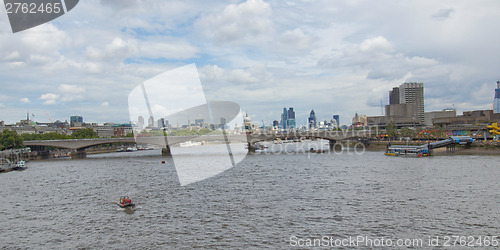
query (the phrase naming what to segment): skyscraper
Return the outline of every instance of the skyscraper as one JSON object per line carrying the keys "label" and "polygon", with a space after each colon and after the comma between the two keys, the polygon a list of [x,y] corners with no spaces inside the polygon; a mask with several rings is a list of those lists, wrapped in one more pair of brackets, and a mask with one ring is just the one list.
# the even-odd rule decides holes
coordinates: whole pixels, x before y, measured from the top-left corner
{"label": "skyscraper", "polygon": [[309,129],[312,129],[317,127],[317,123],[316,116],[314,110],[311,110],[310,115],[308,119],[309,127]]}
{"label": "skyscraper", "polygon": [[398,87],[394,87],[392,91],[389,91],[389,104],[400,104],[400,92]]}
{"label": "skyscraper", "polygon": [[420,122],[424,123],[425,119],[424,114],[424,90],[423,83],[415,83],[411,82],[409,83],[404,83],[399,86],[399,92],[400,96],[399,101],[400,104],[415,104],[413,111],[413,116]]}
{"label": "skyscraper", "polygon": [[494,113],[500,113],[500,80],[498,81],[497,82],[497,88],[495,90],[494,107]]}
{"label": "skyscraper", "polygon": [[340,121],[339,119],[339,115],[333,115],[333,120],[336,121],[336,127],[340,127],[339,123]]}
{"label": "skyscraper", "polygon": [[153,116],[150,116],[148,120],[148,128],[153,128],[154,126],[154,120]]}
{"label": "skyscraper", "polygon": [[273,122],[273,128],[278,128],[279,126],[279,121],[275,120]]}
{"label": "skyscraper", "polygon": [[283,108],[283,112],[281,116],[281,127],[282,129],[286,129],[287,128],[288,112],[286,108]]}
{"label": "skyscraper", "polygon": [[220,119],[219,128],[223,129],[227,129],[228,126],[226,125],[227,121],[226,123],[226,118],[222,117],[220,117]]}
{"label": "skyscraper", "polygon": [[144,118],[142,116],[138,116],[138,120],[137,124],[138,128],[143,129],[144,123]]}
{"label": "skyscraper", "polygon": [[158,118],[157,124],[158,122],[158,127],[161,128],[165,127],[165,119],[164,118],[160,118],[159,120]]}
{"label": "skyscraper", "polygon": [[295,119],[295,113],[292,106],[288,109],[287,122],[287,128],[291,129],[292,128],[296,128]]}

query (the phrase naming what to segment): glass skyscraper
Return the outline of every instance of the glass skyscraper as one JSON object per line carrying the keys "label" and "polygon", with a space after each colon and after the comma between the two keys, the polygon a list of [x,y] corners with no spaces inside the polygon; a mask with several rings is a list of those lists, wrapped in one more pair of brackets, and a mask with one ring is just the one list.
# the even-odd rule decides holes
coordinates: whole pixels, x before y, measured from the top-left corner
{"label": "glass skyscraper", "polygon": [[285,108],[283,108],[283,112],[281,116],[281,128],[285,130],[286,129],[296,128],[295,119],[295,113],[292,106],[289,109]]}
{"label": "glass skyscraper", "polygon": [[309,127],[309,129],[316,128],[317,126],[317,121],[316,116],[314,110],[311,110],[310,115],[308,119]]}
{"label": "glass skyscraper", "polygon": [[285,108],[283,108],[283,112],[281,116],[281,127],[282,129],[286,129],[287,127],[288,114],[288,110]]}
{"label": "glass skyscraper", "polygon": [[289,129],[296,128],[295,119],[295,113],[292,106],[288,110],[287,124],[287,128]]}
{"label": "glass skyscraper", "polygon": [[339,115],[333,115],[333,120],[336,121],[336,126],[339,127],[340,127],[340,124]]}

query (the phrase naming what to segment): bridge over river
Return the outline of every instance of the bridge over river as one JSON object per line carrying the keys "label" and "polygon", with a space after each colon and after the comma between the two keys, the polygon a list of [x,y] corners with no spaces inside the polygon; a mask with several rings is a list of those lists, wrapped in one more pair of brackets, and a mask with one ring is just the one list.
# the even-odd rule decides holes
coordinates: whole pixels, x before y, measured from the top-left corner
{"label": "bridge over river", "polygon": [[241,142],[248,143],[249,152],[255,151],[255,143],[265,141],[270,141],[278,139],[284,140],[287,139],[291,140],[299,138],[318,139],[322,139],[329,140],[331,150],[337,141],[355,138],[367,138],[374,134],[374,131],[364,130],[345,130],[341,131],[302,132],[278,133],[244,134],[210,134],[198,136],[139,136],[135,137],[107,138],[81,139],[51,140],[42,140],[24,141],[24,146],[39,146],[65,148],[72,150],[72,158],[86,158],[86,149],[90,147],[104,144],[117,143],[134,143],[139,144],[154,145],[162,147],[162,154],[166,156],[171,155],[170,146],[178,145],[183,142],[192,141],[218,142],[229,143]]}

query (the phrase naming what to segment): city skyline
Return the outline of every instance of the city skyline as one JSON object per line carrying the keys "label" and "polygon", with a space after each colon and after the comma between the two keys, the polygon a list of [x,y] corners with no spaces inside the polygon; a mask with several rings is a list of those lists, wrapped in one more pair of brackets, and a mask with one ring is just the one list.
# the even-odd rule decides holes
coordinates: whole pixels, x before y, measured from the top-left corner
{"label": "city skyline", "polygon": [[[380,118],[385,116],[388,122],[398,123],[402,121],[413,123],[429,126],[432,122],[430,117],[436,114],[441,114],[438,116],[457,116],[456,109],[452,108],[445,108],[441,110],[437,110],[425,112],[424,107],[424,83],[409,82],[405,82],[400,85],[388,91],[388,96],[389,104],[385,106],[384,116],[375,116],[355,113],[351,123],[341,124],[339,114],[333,114],[331,120],[325,119],[323,123],[330,126],[339,127],[342,125],[371,124],[377,123],[382,124]],[[288,108],[284,107],[279,120],[266,121],[262,120],[259,127],[272,127],[285,130],[289,128],[298,129],[304,128],[309,129],[318,128],[322,120],[316,117],[316,112],[312,108],[309,117],[305,117],[305,122],[300,119],[296,119],[293,106]],[[164,127],[170,123],[166,116],[158,119],[150,116],[146,125],[143,116],[138,116],[137,122],[132,120],[127,122],[131,124],[136,123],[142,127],[157,128]],[[497,87],[494,91],[494,108],[490,110],[494,113],[499,113],[497,110],[499,101],[500,85],[500,81],[497,81]],[[188,119],[180,126],[199,126],[206,123],[204,119],[195,118],[194,123]],[[73,127],[74,121],[83,124],[83,116],[71,115],[69,124]],[[225,119],[221,117],[220,122],[212,125],[220,126],[225,123]],[[30,114],[28,109],[26,116],[26,120],[30,120],[30,116],[35,114]],[[101,124],[121,122],[108,121]],[[180,127],[176,119],[176,126],[170,127]],[[243,115],[249,118],[248,112]],[[52,124],[50,117],[47,116]],[[466,110],[469,112],[475,110]],[[3,125],[6,122],[1,121]],[[55,122],[62,122],[58,120]],[[47,124],[42,122],[40,124]]]}
{"label": "city skyline", "polygon": [[359,1],[345,3],[317,2],[313,4],[300,2],[275,2],[256,0],[209,3],[194,1],[172,1],[167,5],[155,2],[125,1],[83,1],[65,15],[46,24],[13,34],[6,15],[0,17],[0,72],[3,82],[0,88],[0,119],[11,124],[23,119],[27,109],[39,123],[64,119],[75,114],[82,114],[88,121],[102,122],[128,122],[127,95],[138,84],[162,72],[192,63],[196,64],[207,100],[236,101],[244,112],[248,111],[252,120],[270,123],[281,115],[281,107],[296,107],[297,126],[307,125],[307,118],[311,109],[315,110],[319,120],[330,120],[332,114],[340,114],[341,124],[348,124],[353,114],[382,115],[381,106],[389,104],[387,90],[404,82],[422,82],[426,84],[425,110],[434,111],[454,106],[458,112],[493,108],[492,90],[500,76],[498,70],[500,49],[496,44],[500,35],[490,30],[491,24],[500,21],[500,16],[493,12],[500,5],[495,1],[484,1],[477,3],[466,1],[448,1],[437,3],[430,1],[383,2]]}

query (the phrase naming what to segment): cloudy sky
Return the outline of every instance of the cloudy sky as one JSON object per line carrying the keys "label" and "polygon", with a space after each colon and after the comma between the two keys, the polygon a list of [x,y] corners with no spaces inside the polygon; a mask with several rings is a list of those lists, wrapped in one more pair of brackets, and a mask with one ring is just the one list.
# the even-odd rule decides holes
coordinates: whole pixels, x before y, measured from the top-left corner
{"label": "cloudy sky", "polygon": [[196,64],[207,100],[235,101],[256,121],[268,123],[279,118],[283,107],[295,107],[298,125],[304,124],[311,109],[315,110],[319,120],[331,119],[333,114],[340,114],[342,124],[349,123],[354,114],[381,115],[381,103],[388,104],[388,91],[406,81],[423,82],[425,87],[425,111],[433,111],[454,106],[458,112],[477,109],[491,109],[496,82],[500,77],[500,33],[496,28],[500,21],[500,2],[496,0],[461,1],[363,0],[341,1],[266,1],[262,0],[226,1],[82,0],[75,8],[63,16],[43,25],[13,34],[5,10],[0,7],[0,119],[10,124],[25,118],[27,110],[35,115],[32,119],[42,122],[53,120],[68,120],[70,115],[83,115],[85,122],[125,122],[129,120],[127,97],[131,90],[146,80],[164,72],[192,63]]}

